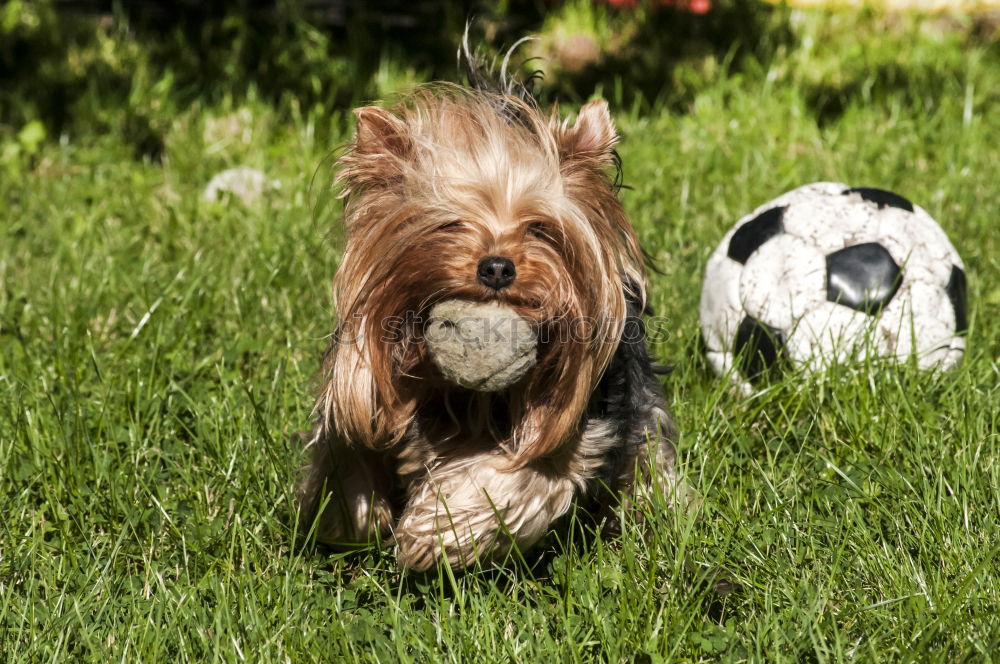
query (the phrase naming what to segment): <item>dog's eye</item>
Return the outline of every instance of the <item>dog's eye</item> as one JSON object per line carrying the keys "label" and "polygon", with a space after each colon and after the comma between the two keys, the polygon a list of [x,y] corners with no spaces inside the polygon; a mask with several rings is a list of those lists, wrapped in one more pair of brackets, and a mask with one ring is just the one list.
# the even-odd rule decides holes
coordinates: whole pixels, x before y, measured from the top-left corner
{"label": "dog's eye", "polygon": [[526,229],[526,234],[541,240],[549,241],[553,238],[546,232],[546,228],[542,222],[531,222]]}
{"label": "dog's eye", "polygon": [[460,220],[453,220],[443,224],[438,227],[438,231],[449,231],[458,230],[463,227],[463,222]]}

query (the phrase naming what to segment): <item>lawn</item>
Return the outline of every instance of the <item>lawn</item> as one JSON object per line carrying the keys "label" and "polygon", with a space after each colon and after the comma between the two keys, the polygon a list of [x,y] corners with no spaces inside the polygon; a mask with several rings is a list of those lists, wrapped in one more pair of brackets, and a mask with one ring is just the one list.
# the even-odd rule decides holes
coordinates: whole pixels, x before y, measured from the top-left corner
{"label": "lawn", "polygon": [[[552,535],[541,549],[498,568],[403,578],[389,549],[334,554],[305,545],[290,502],[301,455],[293,435],[309,426],[311,391],[332,318],[329,284],[338,263],[337,206],[328,189],[331,150],[350,136],[347,111],[279,105],[253,95],[220,95],[160,110],[161,158],[143,158],[121,131],[77,131],[48,136],[39,124],[0,129],[0,662],[333,662],[991,661],[1000,647],[1000,201],[1000,41],[972,20],[797,11],[787,13],[782,42],[766,55],[687,57],[673,69],[675,95],[639,102],[622,93],[629,81],[607,91],[623,138],[624,205],[662,274],[651,275],[651,303],[670,325],[655,354],[675,369],[664,381],[680,430],[680,471],[705,499],[691,514],[655,510],[645,531],[632,525],[615,541],[593,540],[582,527]],[[927,209],[943,226],[967,264],[970,304],[968,351],[960,369],[928,375],[908,366],[835,369],[825,376],[790,376],[746,398],[733,394],[708,372],[698,344],[697,307],[705,261],[727,228],[741,215],[790,188],[820,179],[896,190]],[[199,195],[212,175],[236,164],[260,168],[280,184],[260,203],[204,202]]]}

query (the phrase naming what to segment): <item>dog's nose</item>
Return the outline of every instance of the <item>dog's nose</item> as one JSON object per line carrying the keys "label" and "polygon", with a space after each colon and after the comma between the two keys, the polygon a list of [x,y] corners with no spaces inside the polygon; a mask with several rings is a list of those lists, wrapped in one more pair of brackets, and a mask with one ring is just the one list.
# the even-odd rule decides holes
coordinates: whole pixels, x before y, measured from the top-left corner
{"label": "dog's nose", "polygon": [[513,282],[516,274],[514,263],[506,257],[490,256],[484,258],[479,261],[477,269],[477,276],[479,281],[484,285],[495,290],[499,290],[508,286]]}

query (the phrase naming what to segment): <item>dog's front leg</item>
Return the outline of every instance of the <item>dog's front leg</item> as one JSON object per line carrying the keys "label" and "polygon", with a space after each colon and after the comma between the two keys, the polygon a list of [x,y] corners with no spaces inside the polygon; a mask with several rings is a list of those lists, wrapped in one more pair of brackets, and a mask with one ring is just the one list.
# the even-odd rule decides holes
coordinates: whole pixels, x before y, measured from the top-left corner
{"label": "dog's front leg", "polygon": [[567,512],[577,489],[571,479],[549,471],[540,464],[513,470],[505,469],[506,457],[495,454],[481,454],[453,461],[444,462],[431,469],[427,476],[412,488],[408,503],[395,529],[399,568],[417,571],[428,570],[439,558],[456,568],[468,566],[475,560],[487,561],[505,555],[512,545],[524,550],[540,540],[553,521]]}
{"label": "dog's front leg", "polygon": [[393,515],[389,497],[391,483],[381,457],[372,451],[347,444],[330,435],[318,425],[309,444],[311,457],[298,488],[298,498],[301,527],[307,532],[315,524],[317,541],[333,546],[363,543],[390,535]]}

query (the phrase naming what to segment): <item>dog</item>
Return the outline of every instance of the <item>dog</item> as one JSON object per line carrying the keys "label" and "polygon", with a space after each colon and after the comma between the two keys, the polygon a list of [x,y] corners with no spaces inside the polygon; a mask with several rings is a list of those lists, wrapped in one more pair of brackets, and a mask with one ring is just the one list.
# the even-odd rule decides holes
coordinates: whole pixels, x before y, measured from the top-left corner
{"label": "dog", "polygon": [[[618,197],[620,174],[616,129],[603,99],[584,104],[573,123],[540,110],[529,86],[506,75],[506,62],[496,83],[465,50],[471,85],[433,84],[421,87],[391,106],[356,108],[356,134],[336,164],[344,205],[345,251],[333,284],[337,323],[324,359],[312,430],[306,437],[310,456],[298,489],[299,520],[322,543],[339,546],[378,541],[394,543],[399,568],[420,573],[441,562],[458,569],[532,547],[577,503],[613,530],[617,508],[639,505],[654,492],[675,496],[675,428],[667,412],[662,386],[645,341],[646,260]],[[483,393],[448,383],[430,360],[421,334],[430,306],[447,299],[500,303],[528,322],[538,337],[536,363],[517,383],[500,391]],[[581,321],[601,323],[580,334]],[[386,334],[388,320],[396,321],[392,334]]]}

